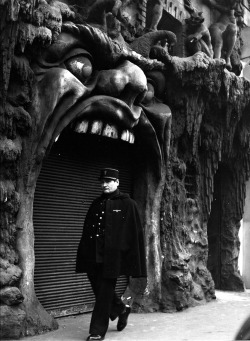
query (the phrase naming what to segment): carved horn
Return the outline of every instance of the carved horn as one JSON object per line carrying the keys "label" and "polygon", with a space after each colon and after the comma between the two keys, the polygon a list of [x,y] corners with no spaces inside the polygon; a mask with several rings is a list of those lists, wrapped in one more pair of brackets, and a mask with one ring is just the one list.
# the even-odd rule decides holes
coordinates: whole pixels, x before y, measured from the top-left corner
{"label": "carved horn", "polygon": [[148,58],[149,56],[150,51],[151,47],[155,45],[158,41],[165,39],[172,44],[175,44],[177,39],[176,40],[176,36],[173,32],[164,30],[158,30],[160,31],[151,32],[147,33],[133,41],[130,45],[131,48],[135,51],[143,56],[143,57]]}
{"label": "carved horn", "polygon": [[194,12],[195,12],[195,10],[193,6],[192,5],[190,0],[185,0],[184,3],[184,7],[190,14]]}

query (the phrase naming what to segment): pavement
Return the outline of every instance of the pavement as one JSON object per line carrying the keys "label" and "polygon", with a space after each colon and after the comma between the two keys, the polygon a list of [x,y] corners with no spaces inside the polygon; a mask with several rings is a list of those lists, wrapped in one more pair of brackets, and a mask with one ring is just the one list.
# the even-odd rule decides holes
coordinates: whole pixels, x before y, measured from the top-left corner
{"label": "pavement", "polygon": [[[106,335],[105,341],[137,341],[142,340],[149,341],[153,340],[162,341],[171,341],[175,340],[182,341],[196,340],[203,341],[211,340],[216,341],[229,341],[235,340],[236,335],[243,323],[250,314],[250,289],[242,293],[234,292],[216,291],[216,299],[204,305],[189,308],[181,312],[171,313],[154,313],[130,314],[127,327],[121,333],[116,330],[117,320],[110,323],[108,331]],[[91,313],[78,315],[56,319],[59,323],[59,329],[45,334],[26,338],[21,340],[34,341],[75,341],[86,340],[91,316]]]}

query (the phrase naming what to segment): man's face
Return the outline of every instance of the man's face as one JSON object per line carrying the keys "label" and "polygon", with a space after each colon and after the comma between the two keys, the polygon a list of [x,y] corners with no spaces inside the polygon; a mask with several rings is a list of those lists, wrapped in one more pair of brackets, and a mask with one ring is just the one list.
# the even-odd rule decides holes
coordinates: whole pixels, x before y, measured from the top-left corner
{"label": "man's face", "polygon": [[117,178],[116,180],[110,179],[106,178],[108,179],[101,179],[101,187],[103,191],[103,193],[110,193],[114,192],[117,188],[119,184],[119,180]]}

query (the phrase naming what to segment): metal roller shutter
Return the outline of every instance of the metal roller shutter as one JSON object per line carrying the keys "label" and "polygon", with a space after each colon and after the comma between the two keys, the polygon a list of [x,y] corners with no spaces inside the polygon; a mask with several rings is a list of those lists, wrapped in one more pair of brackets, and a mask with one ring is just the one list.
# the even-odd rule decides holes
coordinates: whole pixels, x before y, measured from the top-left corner
{"label": "metal roller shutter", "polygon": [[[42,169],[38,179],[35,195],[33,216],[35,236],[35,271],[34,278],[36,294],[43,306],[55,316],[60,316],[93,310],[94,297],[89,282],[85,274],[75,274],[75,263],[77,247],[81,236],[84,219],[91,202],[101,193],[98,179],[100,168],[105,167],[117,167],[120,171],[120,190],[131,194],[132,187],[131,170],[132,161],[130,145],[120,141],[111,141],[105,138],[68,133],[59,139],[52,149],[48,158],[44,161]],[[123,294],[127,284],[127,277],[120,277],[116,289],[118,293]]]}

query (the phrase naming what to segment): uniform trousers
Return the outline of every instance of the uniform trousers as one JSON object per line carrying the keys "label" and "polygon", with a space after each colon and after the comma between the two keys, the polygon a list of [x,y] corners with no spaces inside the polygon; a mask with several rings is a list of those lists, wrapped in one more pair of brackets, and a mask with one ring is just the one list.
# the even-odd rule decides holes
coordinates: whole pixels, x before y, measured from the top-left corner
{"label": "uniform trousers", "polygon": [[96,299],[94,308],[91,319],[90,325],[89,334],[97,334],[103,336],[106,334],[108,328],[109,322],[109,318],[114,321],[125,309],[125,305],[122,301],[120,297],[115,293],[115,289],[117,278],[103,278],[103,263],[98,264],[98,263],[94,266],[93,271],[87,273],[92,288]]}

